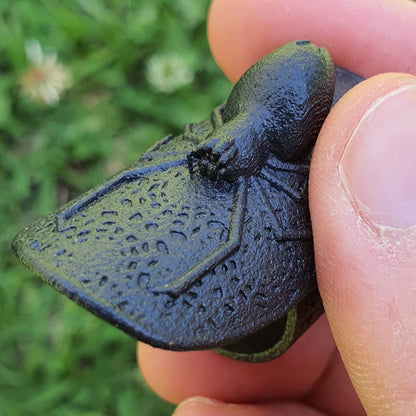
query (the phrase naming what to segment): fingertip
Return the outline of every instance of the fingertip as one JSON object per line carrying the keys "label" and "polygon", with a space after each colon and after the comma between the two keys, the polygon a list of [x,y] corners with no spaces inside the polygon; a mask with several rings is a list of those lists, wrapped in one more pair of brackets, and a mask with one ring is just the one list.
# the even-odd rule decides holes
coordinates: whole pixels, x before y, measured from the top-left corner
{"label": "fingertip", "polygon": [[286,400],[278,401],[273,401],[265,403],[249,404],[235,404],[216,401],[203,397],[192,397],[179,405],[173,416],[276,416],[280,415],[301,416],[324,416],[323,414],[312,408],[302,404]]}
{"label": "fingertip", "polygon": [[293,40],[308,39],[319,46],[323,46],[328,49],[336,65],[343,67],[366,77],[383,72],[407,72],[416,74],[415,55],[416,25],[416,4],[408,0],[359,0],[338,2],[335,8],[332,0],[317,0],[313,2],[306,2],[302,0],[265,0],[261,2],[254,2],[250,0],[214,0],[210,9],[208,24],[208,37],[212,53],[219,66],[232,81],[236,81],[248,67],[274,49]]}
{"label": "fingertip", "polygon": [[[155,348],[143,343],[138,343],[137,352],[139,367],[142,375],[149,387],[157,393],[160,397],[169,402],[176,404],[190,397],[202,395],[215,397],[217,389],[217,373],[212,369],[217,368],[220,373],[221,371],[222,362],[230,361],[224,357],[209,350],[203,351],[176,352]],[[219,395],[221,398],[221,391]]]}
{"label": "fingertip", "polygon": [[179,404],[174,413],[173,416],[207,416],[222,415],[226,414],[227,403],[222,402],[205,397],[201,396],[195,396],[185,400]]}
{"label": "fingertip", "polygon": [[416,147],[416,120],[412,111],[416,104],[416,77],[404,74],[384,74],[364,81],[345,95],[333,109],[325,122],[314,150],[310,178],[310,201],[319,287],[334,336],[349,373],[368,414],[404,414],[415,405],[416,383],[413,376],[416,370],[416,362],[411,358],[416,348],[416,306],[414,302],[414,272],[416,265],[416,206],[415,165]]}
{"label": "fingertip", "polygon": [[[226,1],[214,0],[211,5],[208,17],[207,32],[209,44],[214,58],[219,66],[225,74],[232,82],[236,82],[245,71],[255,62],[279,45],[271,46],[268,25],[261,23],[266,16],[263,12],[264,8],[256,8],[256,2],[243,1],[239,2],[234,0]],[[266,1],[266,8],[271,8],[270,15],[273,15],[275,7],[275,2]]]}
{"label": "fingertip", "polygon": [[175,352],[157,349],[140,343],[138,347],[138,358],[141,371],[146,383],[160,396],[171,403],[178,403],[192,396],[203,396],[226,402],[253,402],[269,400],[283,397],[288,398],[299,398],[306,394],[324,372],[334,350],[334,342],[330,334],[326,318],[322,317],[287,351],[279,358],[269,362],[252,364],[229,359],[212,351]]}

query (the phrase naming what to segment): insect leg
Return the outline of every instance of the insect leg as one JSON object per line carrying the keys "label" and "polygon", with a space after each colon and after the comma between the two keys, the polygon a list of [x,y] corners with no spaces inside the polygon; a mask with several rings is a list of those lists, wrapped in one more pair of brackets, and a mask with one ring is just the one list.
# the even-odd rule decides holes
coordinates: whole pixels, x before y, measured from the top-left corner
{"label": "insect leg", "polygon": [[283,162],[279,160],[276,158],[271,158],[267,161],[266,165],[268,168],[274,171],[292,172],[292,173],[308,175],[309,173],[309,165],[297,164],[292,163],[288,162]]}
{"label": "insect leg", "polygon": [[259,194],[262,196],[263,202],[263,206],[267,208],[269,212],[275,221],[276,235],[276,239],[279,241],[309,240],[313,237],[310,229],[305,229],[300,232],[288,234],[285,234],[285,227],[281,219],[276,213],[261,183],[256,179],[253,183],[255,183]]}
{"label": "insect leg", "polygon": [[168,135],[163,139],[154,144],[154,145],[147,150],[147,152],[159,151],[157,150],[161,149],[159,148],[169,143],[174,137],[173,135]]}
{"label": "insect leg", "polygon": [[154,151],[150,152],[147,152],[143,154],[142,155],[139,160],[139,161],[150,162],[154,160],[156,164],[157,160],[163,158],[174,158],[176,159],[181,158],[185,158],[188,156],[189,152],[183,151],[173,151],[163,152]]}
{"label": "insect leg", "polygon": [[276,216],[272,206],[263,188],[259,182],[258,180],[253,178],[252,184],[256,189],[258,195],[261,195],[262,199],[263,207],[265,207],[269,212],[272,218],[274,219],[275,223],[273,228],[276,230],[276,238],[278,239],[282,239],[283,235],[283,225],[278,217]]}
{"label": "insect leg", "polygon": [[308,200],[307,185],[299,192],[295,190],[285,183],[276,178],[275,174],[270,173],[266,167],[262,169],[261,174],[260,172],[259,177],[265,180],[272,186],[276,189],[283,192],[295,201],[301,204],[308,204]]}
{"label": "insect leg", "polygon": [[224,106],[221,106],[216,108],[211,112],[211,116],[210,117],[211,123],[214,129],[222,125],[223,125],[223,121],[222,114]]}

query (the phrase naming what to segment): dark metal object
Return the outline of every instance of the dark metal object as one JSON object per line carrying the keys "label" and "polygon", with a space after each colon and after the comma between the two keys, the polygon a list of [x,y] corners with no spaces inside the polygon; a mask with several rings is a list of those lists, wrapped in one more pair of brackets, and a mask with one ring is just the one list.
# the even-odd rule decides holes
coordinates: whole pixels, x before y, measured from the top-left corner
{"label": "dark metal object", "polygon": [[[275,51],[251,67],[236,84],[225,106],[213,111],[209,120],[186,126],[182,135],[164,139],[142,156],[138,163],[57,211],[46,216],[18,235],[13,244],[13,250],[24,263],[60,291],[93,313],[138,339],[157,347],[175,350],[190,350],[217,348],[231,357],[248,361],[262,361],[274,358],[284,352],[322,313],[322,305],[316,285],[311,227],[308,208],[307,184],[311,151],[321,126],[331,106],[334,92],[334,69],[328,52],[305,41],[291,43]],[[335,100],[362,79],[358,76],[336,68]]]}

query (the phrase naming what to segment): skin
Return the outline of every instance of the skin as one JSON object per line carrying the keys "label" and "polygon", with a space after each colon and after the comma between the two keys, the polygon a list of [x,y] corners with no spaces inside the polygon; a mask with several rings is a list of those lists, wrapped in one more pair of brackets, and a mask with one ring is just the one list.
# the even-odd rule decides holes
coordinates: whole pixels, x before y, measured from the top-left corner
{"label": "skin", "polygon": [[[288,415],[292,416],[405,415],[416,414],[416,301],[415,271],[416,267],[416,116],[416,4],[406,0],[339,0],[335,8],[330,0],[307,2],[300,0],[215,0],[211,7],[208,26],[209,40],[214,57],[225,74],[234,82],[254,62],[276,47],[295,39],[309,39],[314,43],[328,48],[336,64],[370,78],[349,92],[332,110],[321,131],[313,156],[310,179],[310,204],[314,235],[318,281],[326,313],[287,353],[272,362],[257,364],[235,362],[209,351],[180,353],[158,350],[142,344],[137,348],[140,368],[149,385],[162,397],[174,403],[182,402],[175,412],[175,416]],[[405,72],[410,74],[387,74],[371,76],[388,72]]]}

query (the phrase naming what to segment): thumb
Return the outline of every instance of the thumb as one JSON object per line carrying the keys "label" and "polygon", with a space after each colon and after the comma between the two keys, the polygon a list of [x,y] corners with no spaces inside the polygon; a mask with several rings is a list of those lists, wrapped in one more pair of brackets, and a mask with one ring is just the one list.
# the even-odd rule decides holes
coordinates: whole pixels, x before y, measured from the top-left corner
{"label": "thumb", "polygon": [[403,74],[384,74],[364,81],[344,96],[331,112],[324,125],[314,151],[310,180],[310,201],[315,245],[318,282],[331,329],[348,372],[368,415],[405,415],[416,414],[416,149],[416,77]]}

